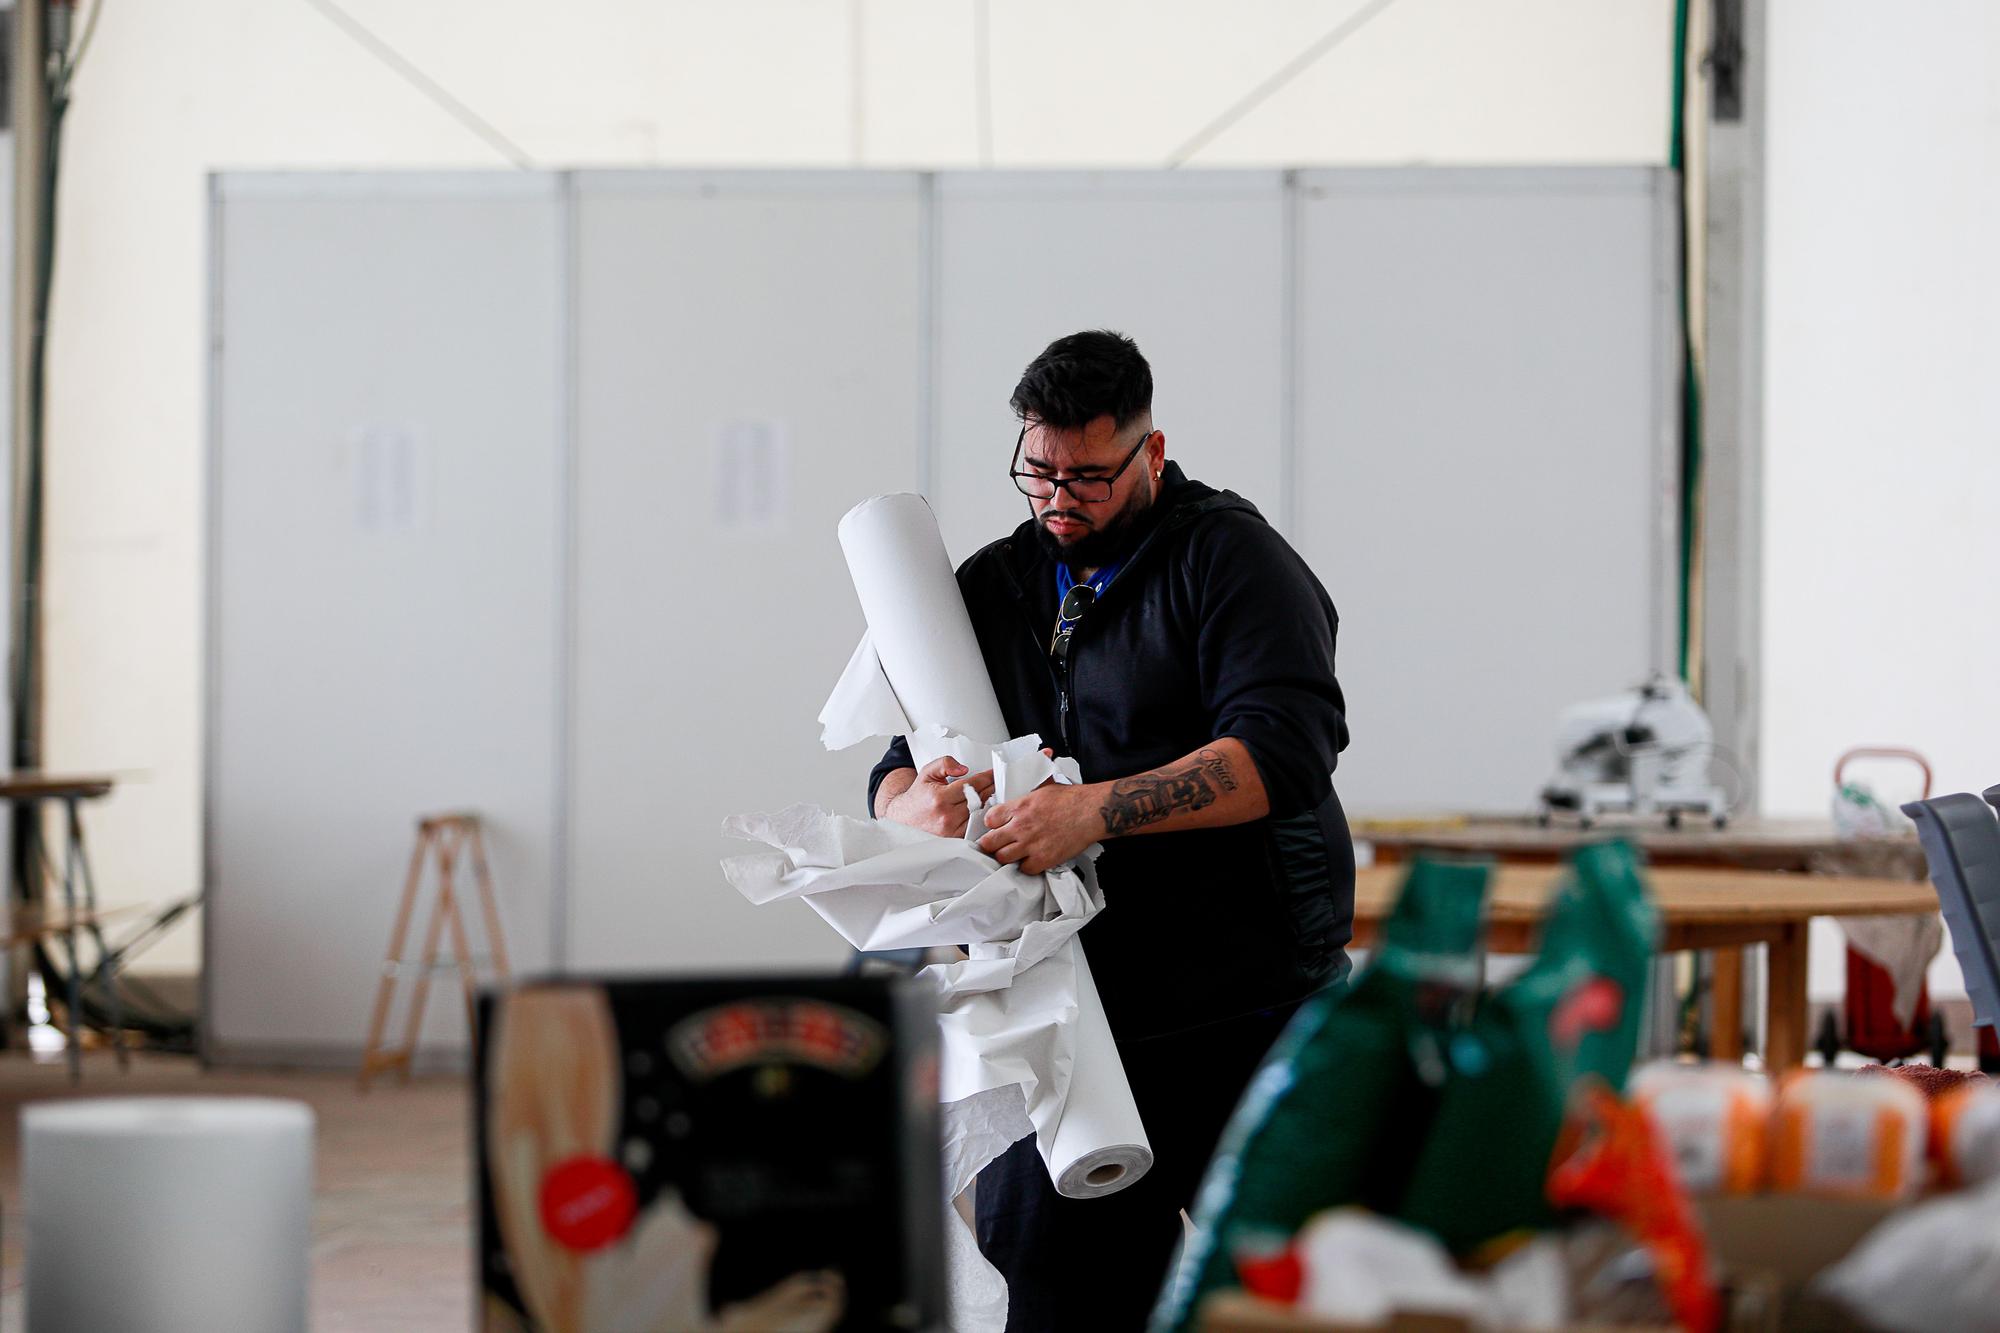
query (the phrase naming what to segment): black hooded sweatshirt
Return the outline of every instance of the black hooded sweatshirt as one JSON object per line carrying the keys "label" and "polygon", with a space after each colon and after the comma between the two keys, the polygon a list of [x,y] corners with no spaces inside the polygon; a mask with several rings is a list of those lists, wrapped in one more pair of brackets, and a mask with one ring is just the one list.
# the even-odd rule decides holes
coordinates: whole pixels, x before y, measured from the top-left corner
{"label": "black hooded sweatshirt", "polygon": [[[1113,781],[1166,765],[1219,738],[1234,737],[1249,750],[1269,797],[1270,815],[1238,826],[1108,838],[1097,865],[1107,905],[1081,934],[1113,1032],[1122,1042],[1174,1032],[1299,999],[1345,975],[1352,928],[1354,867],[1351,837],[1330,777],[1348,737],[1343,697],[1335,675],[1336,610],[1308,566],[1247,500],[1188,479],[1170,462],[1147,529],[1107,589],[1074,627],[1065,683],[1048,650],[1057,615],[1055,567],[1029,522],[965,560],[956,574],[1010,734],[1038,733],[1058,754],[1076,757],[1085,782]],[[888,772],[913,766],[907,744],[898,738],[871,774],[868,807]]]}

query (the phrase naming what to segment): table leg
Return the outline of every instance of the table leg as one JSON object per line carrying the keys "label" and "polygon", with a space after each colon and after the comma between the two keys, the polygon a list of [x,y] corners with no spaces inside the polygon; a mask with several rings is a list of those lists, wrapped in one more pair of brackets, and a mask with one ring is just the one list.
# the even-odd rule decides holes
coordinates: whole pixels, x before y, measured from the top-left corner
{"label": "table leg", "polygon": [[66,857],[76,867],[82,891],[82,902],[90,919],[88,929],[95,944],[98,961],[93,975],[109,1011],[112,1040],[120,1070],[129,1069],[130,1055],[127,1048],[122,1000],[117,982],[115,960],[96,921],[97,903],[94,882],[87,856],[77,800],[65,801],[68,839]]}
{"label": "table leg", "polygon": [[1711,977],[1711,1018],[1710,1053],[1715,1060],[1739,1063],[1743,1055],[1743,957],[1741,948],[1717,948],[1710,953]]}
{"label": "table leg", "polygon": [[[77,930],[78,902],[76,890],[76,869],[73,856],[65,854],[61,879],[66,917],[63,933],[68,965],[66,1012],[67,1061],[71,1083],[80,1082],[82,1033],[81,972],[76,934]],[[38,808],[35,813],[37,840],[41,840],[45,831],[40,827],[40,812]]]}
{"label": "table leg", "polygon": [[1802,1065],[1808,1048],[1807,949],[1807,922],[1794,922],[1781,926],[1767,946],[1768,995],[1766,1057],[1767,1070],[1776,1074]]}

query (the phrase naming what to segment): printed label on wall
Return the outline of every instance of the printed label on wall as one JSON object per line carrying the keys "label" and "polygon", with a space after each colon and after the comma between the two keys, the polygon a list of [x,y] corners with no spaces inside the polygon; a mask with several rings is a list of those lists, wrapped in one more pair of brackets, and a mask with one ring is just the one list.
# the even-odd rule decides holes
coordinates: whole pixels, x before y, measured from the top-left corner
{"label": "printed label on wall", "polygon": [[430,450],[419,429],[413,425],[373,423],[356,428],[348,442],[356,529],[372,533],[409,533],[427,531],[431,527],[432,473]]}
{"label": "printed label on wall", "polygon": [[770,420],[739,419],[724,422],[716,432],[713,456],[714,497],[718,522],[724,528],[778,533],[789,526],[791,464],[789,430],[784,423]]}

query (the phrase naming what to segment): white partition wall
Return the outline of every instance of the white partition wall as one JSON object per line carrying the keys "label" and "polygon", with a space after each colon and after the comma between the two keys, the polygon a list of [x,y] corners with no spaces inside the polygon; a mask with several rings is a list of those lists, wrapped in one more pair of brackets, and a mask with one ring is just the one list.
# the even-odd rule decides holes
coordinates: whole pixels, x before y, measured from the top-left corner
{"label": "white partition wall", "polygon": [[[749,908],[720,876],[725,815],[807,801],[860,815],[872,749],[822,752],[815,717],[863,627],[834,532],[839,515],[866,495],[912,487],[930,492],[957,557],[1005,533],[1026,513],[1004,474],[1015,427],[1006,402],[1022,367],[1054,336],[1105,325],[1132,333],[1155,366],[1156,420],[1189,473],[1252,498],[1314,564],[1343,614],[1340,659],[1355,738],[1337,780],[1350,810],[1522,807],[1545,777],[1559,708],[1631,684],[1669,650],[1673,287],[1666,175],[1638,170],[1453,170],[1286,173],[621,173],[222,178],[215,198],[207,1045],[215,1057],[350,1058],[360,1044],[418,813],[471,806],[487,816],[512,950],[523,968],[673,970],[834,965],[845,951],[809,912]],[[460,1035],[455,993],[434,989],[436,1048]]]}
{"label": "white partition wall", "polygon": [[[551,177],[481,176],[438,178],[237,177],[218,180],[214,211],[212,438],[206,1047],[216,1059],[349,1058],[360,1046],[420,813],[469,808],[482,812],[510,945],[523,965],[543,964],[554,859],[563,326],[559,193]],[[455,982],[433,987],[429,1038],[452,1040],[465,1028]]]}
{"label": "white partition wall", "polygon": [[578,428],[571,816],[571,964],[585,968],[736,968],[837,962],[845,947],[804,907],[753,909],[719,875],[719,857],[752,849],[719,835],[726,814],[809,801],[861,815],[872,752],[825,753],[815,718],[863,627],[834,531],[840,515],[862,497],[917,485],[921,352],[921,181],[916,176],[586,174],[577,182]]}
{"label": "white partition wall", "polygon": [[1553,770],[1556,717],[1566,705],[1617,692],[1670,662],[1676,345],[1671,320],[1675,288],[1668,175],[1650,170],[1394,170],[1303,173],[1300,183],[1298,384],[1299,542],[1341,610],[1340,669],[1354,736],[1337,783],[1349,810],[1526,810]]}
{"label": "white partition wall", "polygon": [[1134,337],[1155,371],[1155,423],[1168,437],[1168,453],[1198,479],[1245,494],[1276,522],[1280,516],[1287,196],[1281,172],[948,173],[937,180],[936,432],[933,486],[948,547],[959,560],[1010,531],[1029,511],[1004,474],[1017,429],[1006,404],[1024,366],[1054,338],[1083,329],[1111,327]]}

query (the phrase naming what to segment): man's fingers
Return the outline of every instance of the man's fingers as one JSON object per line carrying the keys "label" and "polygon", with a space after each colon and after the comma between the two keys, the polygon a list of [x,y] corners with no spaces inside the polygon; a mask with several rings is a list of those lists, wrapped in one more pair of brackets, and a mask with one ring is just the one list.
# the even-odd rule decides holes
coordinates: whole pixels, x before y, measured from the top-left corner
{"label": "man's fingers", "polygon": [[973,786],[979,793],[982,800],[991,799],[995,786],[995,778],[993,770],[989,769],[968,775],[963,781]]}
{"label": "man's fingers", "polygon": [[984,822],[989,829],[1004,826],[1012,816],[1011,803],[1003,802],[988,807],[983,813]]}
{"label": "man's fingers", "polygon": [[921,780],[939,783],[946,783],[966,772],[965,766],[949,756],[941,756],[924,767],[919,774]]}

